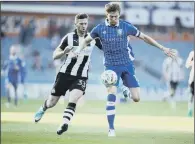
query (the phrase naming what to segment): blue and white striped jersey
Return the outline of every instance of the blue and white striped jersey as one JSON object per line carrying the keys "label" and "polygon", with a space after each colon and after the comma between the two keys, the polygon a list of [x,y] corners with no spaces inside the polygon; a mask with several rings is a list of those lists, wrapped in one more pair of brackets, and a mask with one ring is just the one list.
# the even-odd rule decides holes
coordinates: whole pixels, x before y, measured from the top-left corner
{"label": "blue and white striped jersey", "polygon": [[5,62],[3,69],[5,72],[5,76],[9,79],[16,82],[19,82],[19,77],[20,79],[23,67],[23,63],[22,61],[19,57],[15,56],[12,56],[12,54],[9,58],[9,60]]}
{"label": "blue and white striped jersey", "polygon": [[134,26],[130,23],[127,22],[123,20],[119,20],[118,24],[115,26],[110,26],[106,18],[105,22],[102,23],[93,28],[93,29],[90,34],[92,38],[96,38],[99,37],[102,43],[102,49],[104,52],[105,62],[105,66],[112,65],[123,65],[127,64],[132,63],[131,55],[131,51],[132,49],[128,41],[128,36],[130,35],[139,37],[140,33],[140,31]]}

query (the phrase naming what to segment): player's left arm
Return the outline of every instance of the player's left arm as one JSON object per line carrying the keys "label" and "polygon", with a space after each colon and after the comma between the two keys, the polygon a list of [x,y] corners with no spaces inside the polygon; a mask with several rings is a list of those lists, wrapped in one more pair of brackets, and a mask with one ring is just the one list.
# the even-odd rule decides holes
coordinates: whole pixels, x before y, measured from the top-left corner
{"label": "player's left arm", "polygon": [[143,40],[147,43],[153,46],[158,48],[164,52],[167,56],[174,58],[176,57],[175,53],[176,53],[174,49],[167,48],[163,46],[156,41],[154,39],[147,35],[141,32],[140,33],[140,34],[138,38],[139,38]]}
{"label": "player's left arm", "polygon": [[143,40],[147,43],[158,48],[164,52],[167,56],[174,58],[176,57],[176,53],[174,49],[167,48],[163,46],[156,41],[154,39],[147,35],[141,32],[134,26],[130,23],[127,22],[126,25],[127,23],[127,34],[130,35],[137,37]]}

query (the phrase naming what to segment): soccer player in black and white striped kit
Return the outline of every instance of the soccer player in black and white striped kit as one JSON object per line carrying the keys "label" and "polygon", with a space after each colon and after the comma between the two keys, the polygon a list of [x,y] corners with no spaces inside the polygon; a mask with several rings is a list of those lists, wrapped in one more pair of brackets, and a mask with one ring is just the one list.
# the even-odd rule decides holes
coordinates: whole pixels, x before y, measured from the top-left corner
{"label": "soccer player in black and white striped kit", "polygon": [[192,50],[189,54],[187,59],[186,62],[186,68],[191,69],[190,71],[188,83],[191,93],[190,98],[189,96],[188,107],[188,116],[191,117],[193,116],[194,107],[193,109],[194,101],[194,50]]}
{"label": "soccer player in black and white striped kit", "polygon": [[66,59],[62,66],[61,67],[56,77],[56,79],[50,96],[46,99],[44,103],[36,113],[34,118],[36,122],[40,121],[46,110],[55,106],[61,96],[65,95],[65,94],[68,89],[70,93],[69,98],[69,102],[63,114],[63,123],[62,123],[57,131],[57,134],[60,135],[68,129],[68,126],[74,114],[76,109],[77,101],[84,95],[86,87],[86,85],[88,77],[88,73],[90,61],[90,56],[95,45],[100,48],[101,48],[101,43],[99,39],[97,39],[88,44],[85,50],[84,50],[75,58],[73,53],[72,50],[77,48],[83,40],[83,39],[89,35],[89,33],[87,33],[88,21],[88,15],[86,14],[77,14],[75,17],[75,25],[76,29],[72,32],[69,33],[63,37],[60,44],[56,49],[53,54],[53,59],[57,59],[63,57],[61,56],[66,55]]}
{"label": "soccer player in black and white striped kit", "polygon": [[180,83],[184,78],[184,67],[183,60],[180,56],[178,51],[176,49],[175,53],[177,57],[174,59],[173,59],[169,57],[165,58],[165,59],[163,63],[163,75],[167,83],[168,88],[169,90],[169,94],[167,98],[167,96],[162,99],[164,99],[168,98],[168,102],[169,101],[172,108],[172,109],[176,109],[176,102],[174,98],[176,94],[176,91]]}

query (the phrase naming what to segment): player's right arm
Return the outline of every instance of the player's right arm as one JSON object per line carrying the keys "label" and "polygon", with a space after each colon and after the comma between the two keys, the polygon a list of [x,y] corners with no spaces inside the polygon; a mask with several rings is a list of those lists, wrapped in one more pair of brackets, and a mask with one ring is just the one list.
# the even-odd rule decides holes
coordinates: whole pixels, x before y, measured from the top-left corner
{"label": "player's right arm", "polygon": [[70,51],[73,47],[72,46],[68,46],[68,34],[62,38],[61,42],[58,47],[57,47],[53,53],[53,58],[54,60],[57,59],[61,58],[63,55],[69,52],[70,52]]}
{"label": "player's right arm", "polygon": [[187,60],[186,61],[186,66],[185,64],[186,68],[192,67],[191,66],[193,65],[194,53],[195,52],[191,51],[188,56]]}
{"label": "player's right arm", "polygon": [[99,24],[98,26],[94,27],[91,32],[90,35],[89,35],[83,40],[81,44],[74,52],[75,54],[80,53],[80,51],[84,49],[91,41],[99,37],[98,30],[99,32]]}

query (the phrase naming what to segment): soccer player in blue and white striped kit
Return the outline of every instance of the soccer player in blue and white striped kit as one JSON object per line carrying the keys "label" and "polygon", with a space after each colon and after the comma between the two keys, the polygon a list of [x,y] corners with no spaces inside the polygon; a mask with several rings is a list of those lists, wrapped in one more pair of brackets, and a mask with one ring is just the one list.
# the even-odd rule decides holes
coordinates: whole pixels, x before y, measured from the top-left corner
{"label": "soccer player in blue and white striped kit", "polygon": [[115,71],[118,77],[118,82],[113,86],[107,87],[108,94],[107,99],[107,104],[106,108],[108,124],[109,124],[109,129],[108,136],[115,136],[114,120],[115,118],[115,107],[116,95],[117,87],[119,83],[119,79],[122,78],[124,85],[128,87],[131,93],[131,97],[134,102],[139,102],[140,98],[140,88],[139,83],[135,75],[135,69],[133,64],[130,58],[130,52],[128,46],[128,36],[134,36],[139,38],[143,40],[147,43],[160,49],[167,55],[174,58],[175,56],[175,50],[167,48],[163,46],[158,43],[153,39],[145,34],[141,32],[134,26],[130,23],[119,19],[120,15],[120,8],[119,4],[111,2],[105,5],[106,14],[107,18],[106,18],[105,22],[99,24],[93,28],[89,36],[85,38],[80,46],[74,52],[75,56],[89,43],[96,38],[100,38],[102,45],[102,49],[104,53],[105,61],[104,65],[106,70],[111,70]]}
{"label": "soccer player in blue and white striped kit", "polygon": [[5,73],[6,77],[5,81],[6,87],[6,92],[8,100],[8,103],[6,103],[6,106],[9,107],[11,100],[10,92],[12,87],[14,88],[14,94],[15,96],[14,103],[16,107],[18,104],[18,99],[17,90],[19,82],[20,82],[22,70],[23,68],[22,64],[22,60],[18,57],[18,51],[17,46],[13,45],[12,45],[10,49],[10,54],[9,59],[4,66],[3,69],[4,70],[6,74]]}

